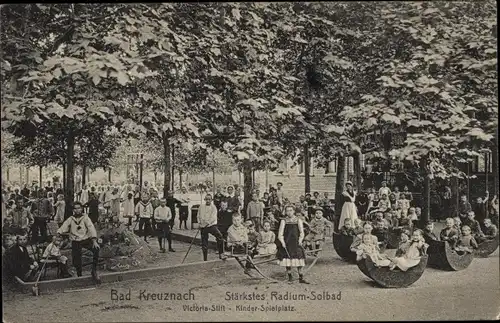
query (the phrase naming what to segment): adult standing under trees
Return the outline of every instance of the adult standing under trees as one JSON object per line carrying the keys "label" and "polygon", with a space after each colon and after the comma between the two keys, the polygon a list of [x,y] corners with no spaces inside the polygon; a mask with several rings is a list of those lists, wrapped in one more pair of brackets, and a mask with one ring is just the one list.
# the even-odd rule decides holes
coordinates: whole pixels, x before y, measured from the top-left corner
{"label": "adult standing under trees", "polygon": [[38,243],[47,241],[47,223],[50,219],[54,212],[53,206],[49,199],[47,198],[47,194],[44,189],[39,189],[37,199],[32,203],[31,208],[31,212],[34,217],[34,222],[32,226],[32,235],[31,237],[33,242]]}
{"label": "adult standing under trees", "polygon": [[342,194],[342,199],[343,203],[342,208],[340,219],[338,223],[338,229],[340,230],[344,224],[345,220],[349,219],[352,227],[355,227],[355,221],[358,217],[356,207],[355,205],[356,195],[355,191],[353,189],[353,185],[351,181],[347,181],[345,185],[346,185],[346,190]]}

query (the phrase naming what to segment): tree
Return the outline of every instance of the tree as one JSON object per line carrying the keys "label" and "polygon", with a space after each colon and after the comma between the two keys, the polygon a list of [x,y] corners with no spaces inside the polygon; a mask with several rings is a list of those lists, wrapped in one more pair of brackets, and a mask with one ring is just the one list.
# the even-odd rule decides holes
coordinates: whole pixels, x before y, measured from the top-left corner
{"label": "tree", "polygon": [[[2,57],[8,63],[2,73],[13,80],[10,86],[2,85],[2,126],[17,136],[27,135],[31,132],[40,135],[39,125],[51,121],[59,122],[63,126],[66,141],[67,183],[66,187],[67,213],[72,209],[73,192],[75,145],[79,138],[83,138],[86,129],[96,126],[104,130],[123,121],[118,116],[119,109],[128,103],[126,97],[135,87],[129,84],[156,74],[144,65],[153,58],[169,54],[166,50],[149,46],[148,42],[161,38],[162,31],[169,28],[162,25],[154,10],[142,5],[71,4],[66,5],[32,5],[10,6],[2,11]],[[29,26],[24,21],[33,19],[35,23]],[[51,42],[54,34],[62,36]],[[35,16],[45,18],[37,20]]]}

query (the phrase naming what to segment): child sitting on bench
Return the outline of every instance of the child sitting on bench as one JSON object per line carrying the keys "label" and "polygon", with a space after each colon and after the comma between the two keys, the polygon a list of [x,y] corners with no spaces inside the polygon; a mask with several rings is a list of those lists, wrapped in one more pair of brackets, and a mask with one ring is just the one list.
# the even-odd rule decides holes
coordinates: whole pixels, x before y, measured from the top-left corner
{"label": "child sitting on bench", "polygon": [[227,246],[232,249],[233,254],[246,254],[246,248],[248,244],[248,230],[242,223],[242,218],[240,214],[236,213],[232,215],[232,225],[228,228]]}
{"label": "child sitting on bench", "polygon": [[250,223],[249,223],[247,227],[248,231],[247,236],[248,234],[248,250],[250,255],[253,256],[257,253],[257,249],[259,241],[261,238],[259,232],[256,231],[256,227],[254,223],[252,222]]}
{"label": "child sitting on bench", "polygon": [[67,263],[68,258],[62,255],[60,249],[61,241],[61,237],[54,236],[51,243],[47,246],[43,253],[43,258],[49,260],[56,260],[62,275],[62,278],[66,278],[71,277],[71,275],[68,270]]}
{"label": "child sitting on bench", "polygon": [[270,221],[264,221],[263,224],[263,229],[260,233],[260,240],[258,243],[258,254],[264,255],[275,254],[277,249],[277,247],[275,243],[276,238],[274,232],[271,231]]}

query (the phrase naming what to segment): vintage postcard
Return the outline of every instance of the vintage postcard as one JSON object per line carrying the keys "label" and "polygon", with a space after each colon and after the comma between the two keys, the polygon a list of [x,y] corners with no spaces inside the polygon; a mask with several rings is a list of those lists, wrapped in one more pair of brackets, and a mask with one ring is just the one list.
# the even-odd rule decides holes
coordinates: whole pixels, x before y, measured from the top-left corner
{"label": "vintage postcard", "polygon": [[500,312],[498,130],[497,2],[485,1],[305,2],[24,3],[0,5],[2,285],[3,322],[62,322],[343,321],[498,320]]}

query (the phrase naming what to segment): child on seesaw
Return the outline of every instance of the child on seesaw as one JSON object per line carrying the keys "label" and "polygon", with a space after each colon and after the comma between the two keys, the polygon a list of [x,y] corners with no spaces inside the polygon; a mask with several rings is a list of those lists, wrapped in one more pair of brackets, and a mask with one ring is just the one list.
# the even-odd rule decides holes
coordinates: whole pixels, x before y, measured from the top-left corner
{"label": "child on seesaw", "polygon": [[263,255],[275,254],[277,249],[275,242],[275,236],[274,232],[271,231],[271,227],[270,222],[265,220],[263,223],[263,231],[260,232],[260,240],[258,243],[258,254]]}
{"label": "child on seesaw", "polygon": [[344,222],[344,226],[340,229],[340,234],[347,236],[355,236],[357,235],[355,229],[352,225],[352,221],[351,220],[347,218]]}

